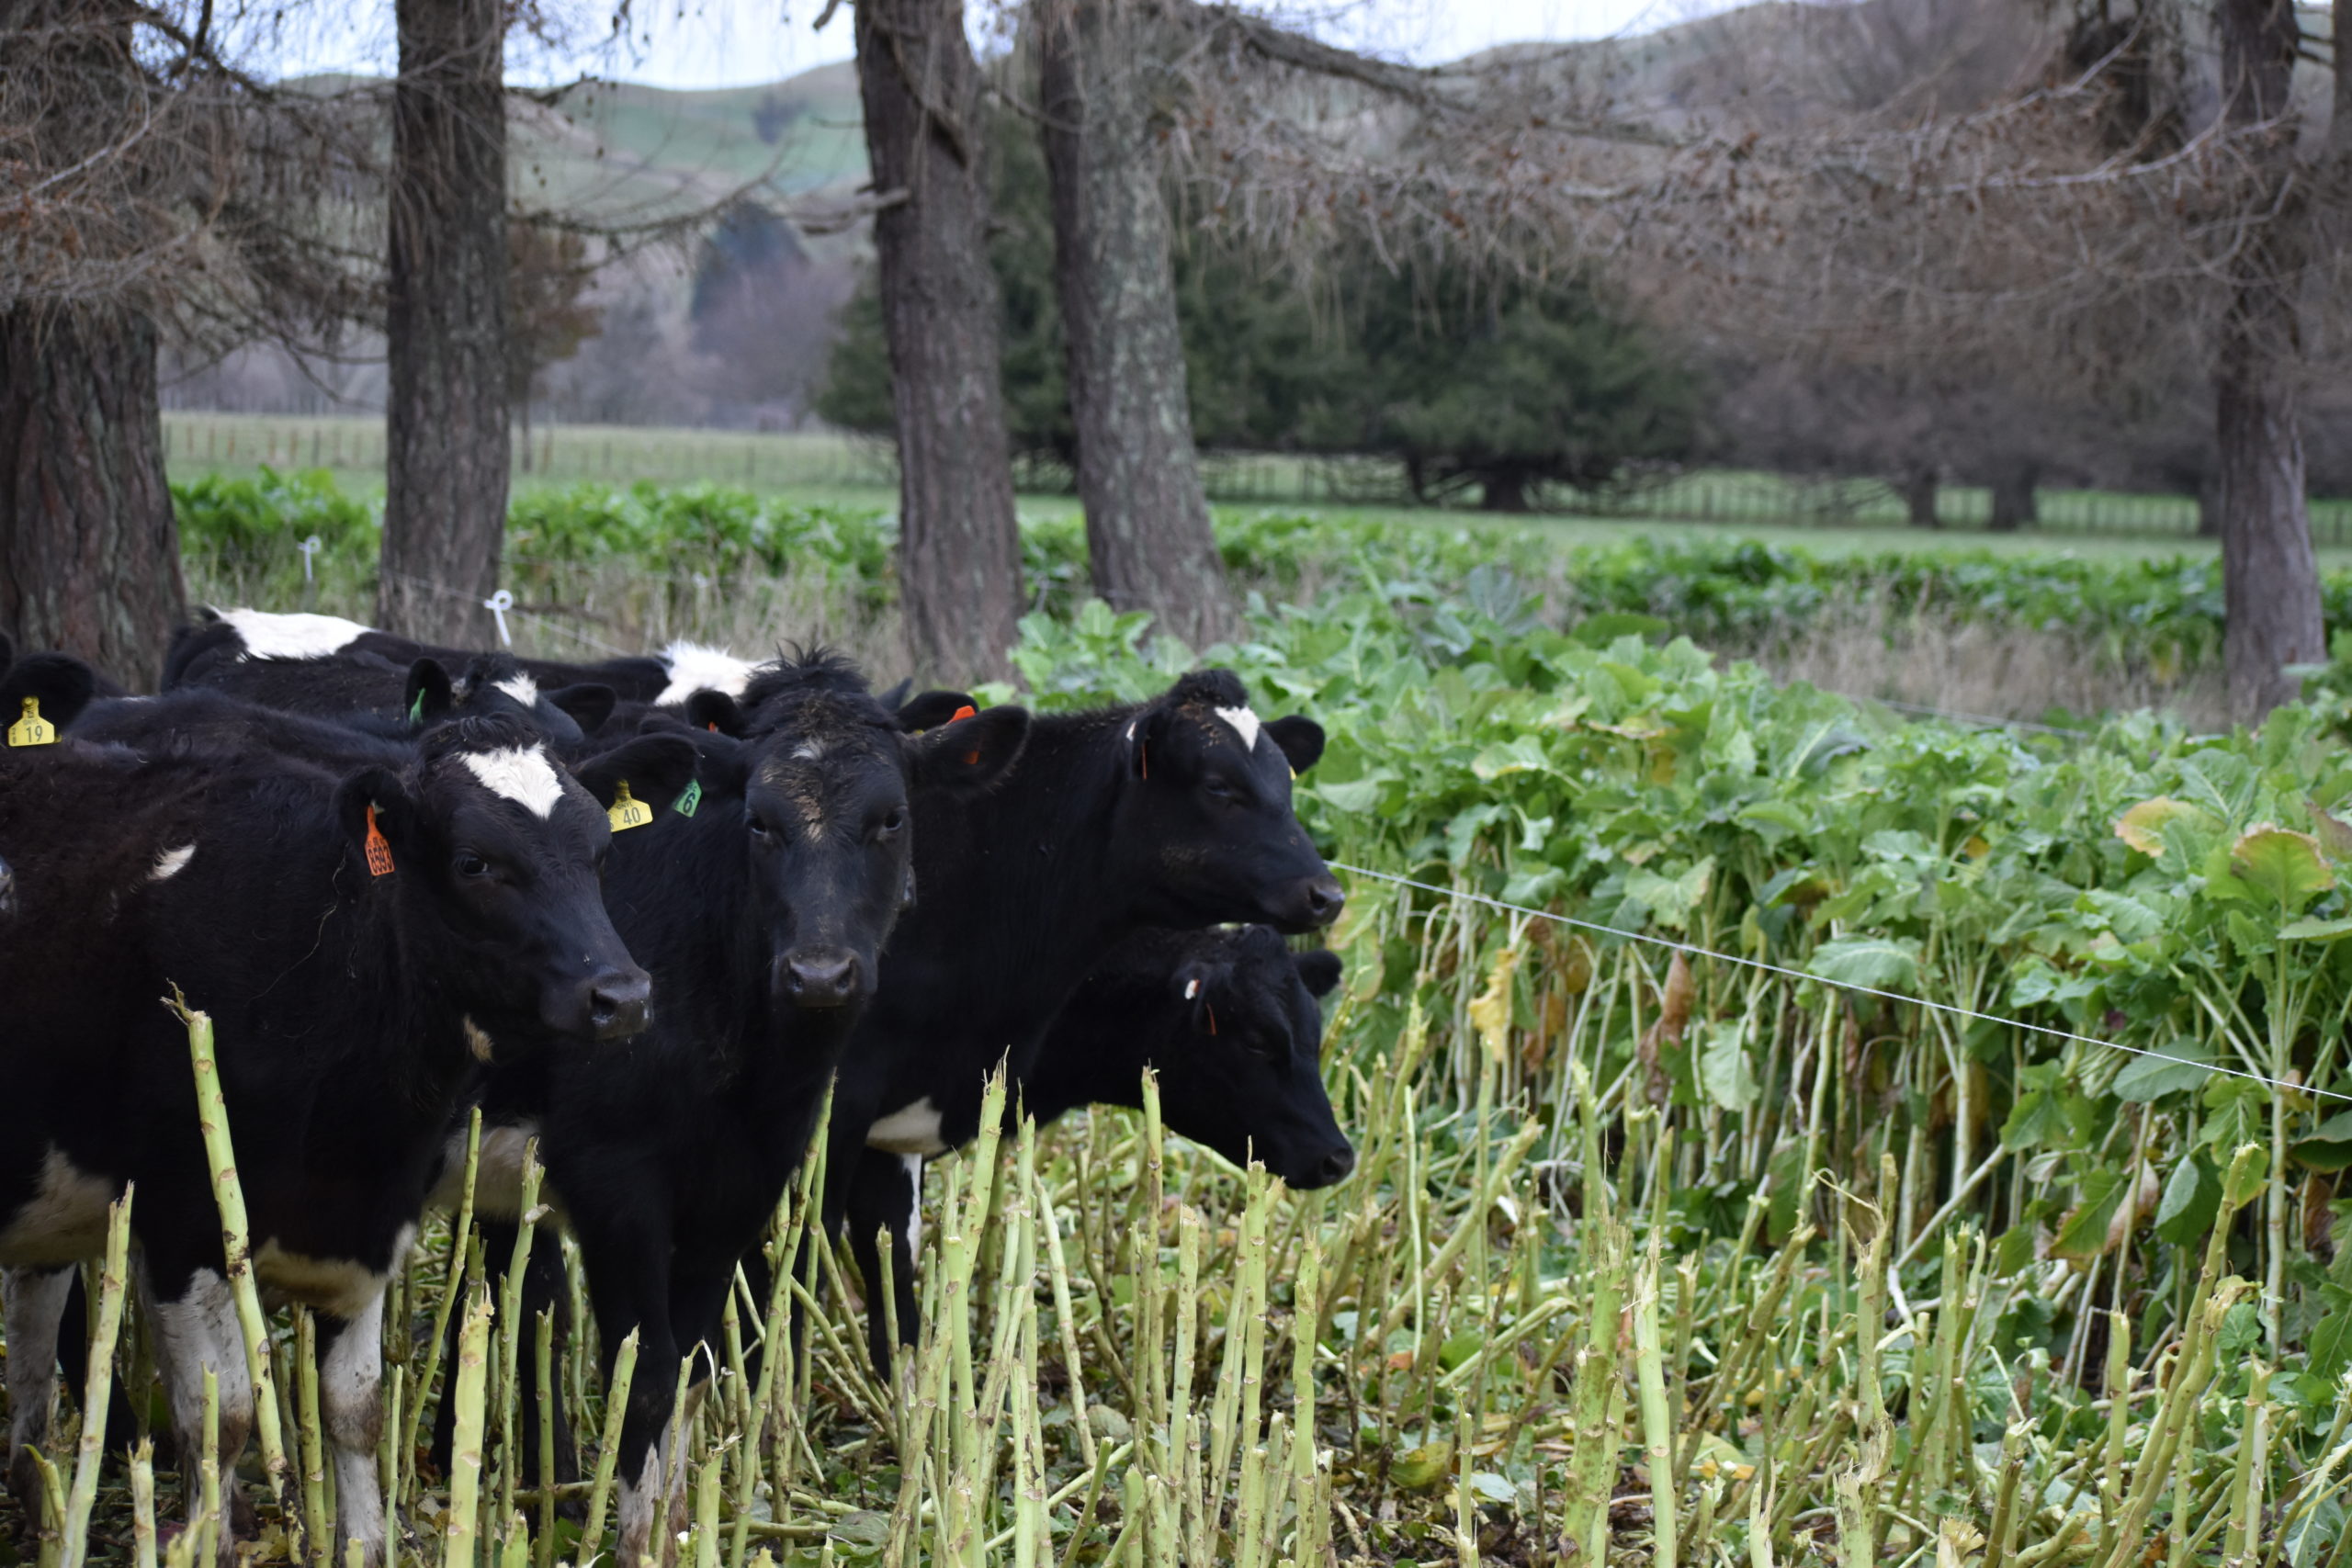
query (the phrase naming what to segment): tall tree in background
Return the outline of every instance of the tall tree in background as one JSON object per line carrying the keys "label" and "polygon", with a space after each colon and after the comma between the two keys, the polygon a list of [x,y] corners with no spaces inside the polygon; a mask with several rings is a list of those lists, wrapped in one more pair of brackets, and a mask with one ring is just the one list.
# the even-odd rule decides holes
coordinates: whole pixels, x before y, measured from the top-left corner
{"label": "tall tree in background", "polygon": [[396,0],[400,71],[392,94],[392,153],[386,329],[389,367],[386,499],[378,617],[385,628],[432,641],[465,644],[485,640],[492,624],[481,603],[496,587],[510,479],[505,109],[503,73],[505,8],[501,0]]}
{"label": "tall tree in background", "polygon": [[986,251],[989,215],[979,73],[965,35],[962,0],[856,0],[855,49],[873,186],[879,294],[889,351],[900,475],[900,598],[911,659],[928,677],[958,681],[1003,673],[1017,630],[1020,547],[1001,398],[997,290]]}
{"label": "tall tree in background", "polygon": [[1070,405],[1077,434],[1077,466],[1094,592],[1118,610],[1151,609],[1160,625],[1197,647],[1230,634],[1237,621],[1211,528],[1195,455],[1171,262],[1171,231],[1156,142],[1155,95],[1170,79],[1158,62],[1170,41],[1170,22],[1154,0],[1050,0],[1039,7],[1035,37],[1040,67],[1043,133],[1051,176],[1057,288],[1067,344]]}
{"label": "tall tree in background", "polygon": [[[2225,671],[2233,712],[2256,716],[2298,695],[2300,682],[2286,667],[2321,662],[2327,655],[2319,584],[2309,525],[2298,385],[2307,374],[2302,318],[2315,209],[2295,145],[2300,128],[2290,112],[2293,73],[2303,42],[2293,0],[2216,0],[2213,20],[2220,48],[2223,120],[2247,131],[2247,180],[2239,196],[2249,210],[2244,240],[2224,261],[2228,275],[2214,372],[2225,615]],[[2346,109],[2352,51],[2335,50],[2334,119],[2325,143],[2330,162],[2342,164],[2352,144]],[[2352,0],[2336,0],[2337,28],[2352,17]]]}
{"label": "tall tree in background", "polygon": [[[68,650],[128,682],[153,684],[168,632],[186,615],[174,517],[164,476],[156,378],[157,328],[139,298],[59,299],[61,276],[28,276],[18,270],[47,229],[72,230],[74,189],[46,191],[62,210],[41,210],[30,179],[9,224],[17,230],[0,297],[0,626],[23,647]],[[135,140],[160,90],[135,54],[137,7],[127,0],[0,0],[0,121],[15,130],[0,157],[30,170],[72,172],[107,159],[110,151]],[[120,221],[123,190],[94,192],[101,219]]]}

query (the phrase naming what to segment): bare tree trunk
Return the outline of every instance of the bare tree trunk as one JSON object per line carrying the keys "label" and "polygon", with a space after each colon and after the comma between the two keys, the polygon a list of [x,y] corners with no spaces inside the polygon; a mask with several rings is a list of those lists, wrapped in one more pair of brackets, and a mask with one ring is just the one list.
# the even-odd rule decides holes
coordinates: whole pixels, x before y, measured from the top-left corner
{"label": "bare tree trunk", "polygon": [[1524,513],[1531,510],[1529,478],[1523,470],[1509,468],[1499,468],[1489,471],[1484,476],[1481,487],[1481,508],[1490,513]]}
{"label": "bare tree trunk", "polygon": [[[2275,706],[2296,697],[2300,684],[2283,667],[2325,658],[2324,628],[2308,517],[2298,385],[2301,371],[2301,273],[2309,209],[2281,173],[2250,195],[2247,210],[2255,230],[2237,259],[2238,279],[2223,327],[2215,371],[2225,611],[2224,661],[2232,717],[2256,725]],[[2285,0],[2217,0],[2215,17],[2222,61],[2223,114],[2233,123],[2260,125],[2285,112],[2301,40],[2295,11]],[[2290,136],[2269,151],[2274,161],[2292,157]]]}
{"label": "bare tree trunk", "polygon": [[1938,479],[1933,468],[1922,466],[1906,469],[1897,479],[1894,487],[1904,502],[1909,525],[1917,528],[1934,529],[1941,527],[1937,510]]}
{"label": "bare tree trunk", "polygon": [[1045,143],[1051,179],[1057,292],[1068,347],[1069,380],[1093,589],[1116,610],[1149,609],[1159,626],[1197,648],[1232,634],[1238,622],[1211,527],[1195,452],[1173,284],[1170,228],[1154,144],[1151,92],[1159,44],[1157,8],[1145,0],[1070,0],[1046,8],[1038,36]]}
{"label": "bare tree trunk", "polygon": [[387,488],[378,615],[384,628],[435,642],[483,645],[492,636],[492,620],[481,603],[496,588],[509,489],[511,452],[507,332],[506,136],[503,71],[503,6],[500,0],[396,0],[401,69],[392,101],[393,160],[388,288]]}
{"label": "bare tree trunk", "polygon": [[1990,487],[1989,531],[2014,532],[2038,521],[2037,487],[2040,468],[2031,459],[2022,458],[2006,461],[1995,470]]}
{"label": "bare tree trunk", "polygon": [[174,513],[165,479],[156,367],[157,331],[146,316],[118,307],[43,312],[22,305],[0,314],[0,624],[24,649],[55,649],[79,656],[124,683],[153,689],[170,632],[187,615]]}
{"label": "bare tree trunk", "polygon": [[856,55],[873,186],[893,200],[875,219],[879,289],[891,362],[900,482],[899,587],[910,655],[921,674],[953,682],[1003,674],[1014,638],[1021,587],[1019,541],[1001,389],[999,294],[985,249],[989,207],[980,144],[979,75],[966,39],[962,0],[858,0],[855,14]]}

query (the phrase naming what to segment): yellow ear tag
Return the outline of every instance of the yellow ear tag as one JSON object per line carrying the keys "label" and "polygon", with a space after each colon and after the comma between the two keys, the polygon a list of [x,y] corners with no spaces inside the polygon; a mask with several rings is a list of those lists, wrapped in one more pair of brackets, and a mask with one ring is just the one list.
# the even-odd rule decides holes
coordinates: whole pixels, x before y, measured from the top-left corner
{"label": "yellow ear tag", "polygon": [[633,798],[626,780],[617,784],[615,802],[608,810],[608,818],[612,830],[617,832],[648,825],[653,821],[655,814],[649,806]]}
{"label": "yellow ear tag", "polygon": [[7,745],[12,748],[44,746],[56,743],[57,728],[40,716],[38,698],[29,695],[22,698],[22,716],[18,721],[9,727],[6,732]]}

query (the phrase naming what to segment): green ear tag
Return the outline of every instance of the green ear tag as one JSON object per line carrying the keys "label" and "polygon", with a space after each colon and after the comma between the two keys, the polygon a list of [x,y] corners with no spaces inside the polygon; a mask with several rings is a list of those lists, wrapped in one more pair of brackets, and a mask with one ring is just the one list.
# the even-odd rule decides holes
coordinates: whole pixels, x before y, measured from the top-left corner
{"label": "green ear tag", "polygon": [[616,801],[608,810],[608,819],[613,831],[622,831],[650,824],[654,819],[652,808],[632,796],[627,783],[623,781],[616,784]]}
{"label": "green ear tag", "polygon": [[673,799],[673,809],[681,815],[691,818],[695,814],[702,794],[702,789],[698,780],[689,781],[685,788]]}
{"label": "green ear tag", "polygon": [[409,722],[413,725],[421,723],[425,693],[421,687],[413,699],[409,714]]}

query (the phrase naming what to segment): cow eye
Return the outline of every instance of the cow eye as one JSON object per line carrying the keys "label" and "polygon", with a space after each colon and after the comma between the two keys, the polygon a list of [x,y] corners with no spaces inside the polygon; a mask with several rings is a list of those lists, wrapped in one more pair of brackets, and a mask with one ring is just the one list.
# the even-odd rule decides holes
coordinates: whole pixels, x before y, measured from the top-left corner
{"label": "cow eye", "polygon": [[469,879],[478,879],[489,876],[491,870],[490,863],[481,856],[469,851],[460,851],[454,859],[454,869],[458,876]]}
{"label": "cow eye", "polygon": [[1237,798],[1238,793],[1230,783],[1221,777],[1211,775],[1204,780],[1203,789],[1211,798],[1222,801]]}
{"label": "cow eye", "polygon": [[772,829],[766,822],[756,815],[749,817],[749,829],[753,838],[763,842],[772,838]]}
{"label": "cow eye", "polygon": [[906,827],[907,816],[905,808],[893,807],[883,818],[877,825],[876,837],[886,840],[897,836]]}

